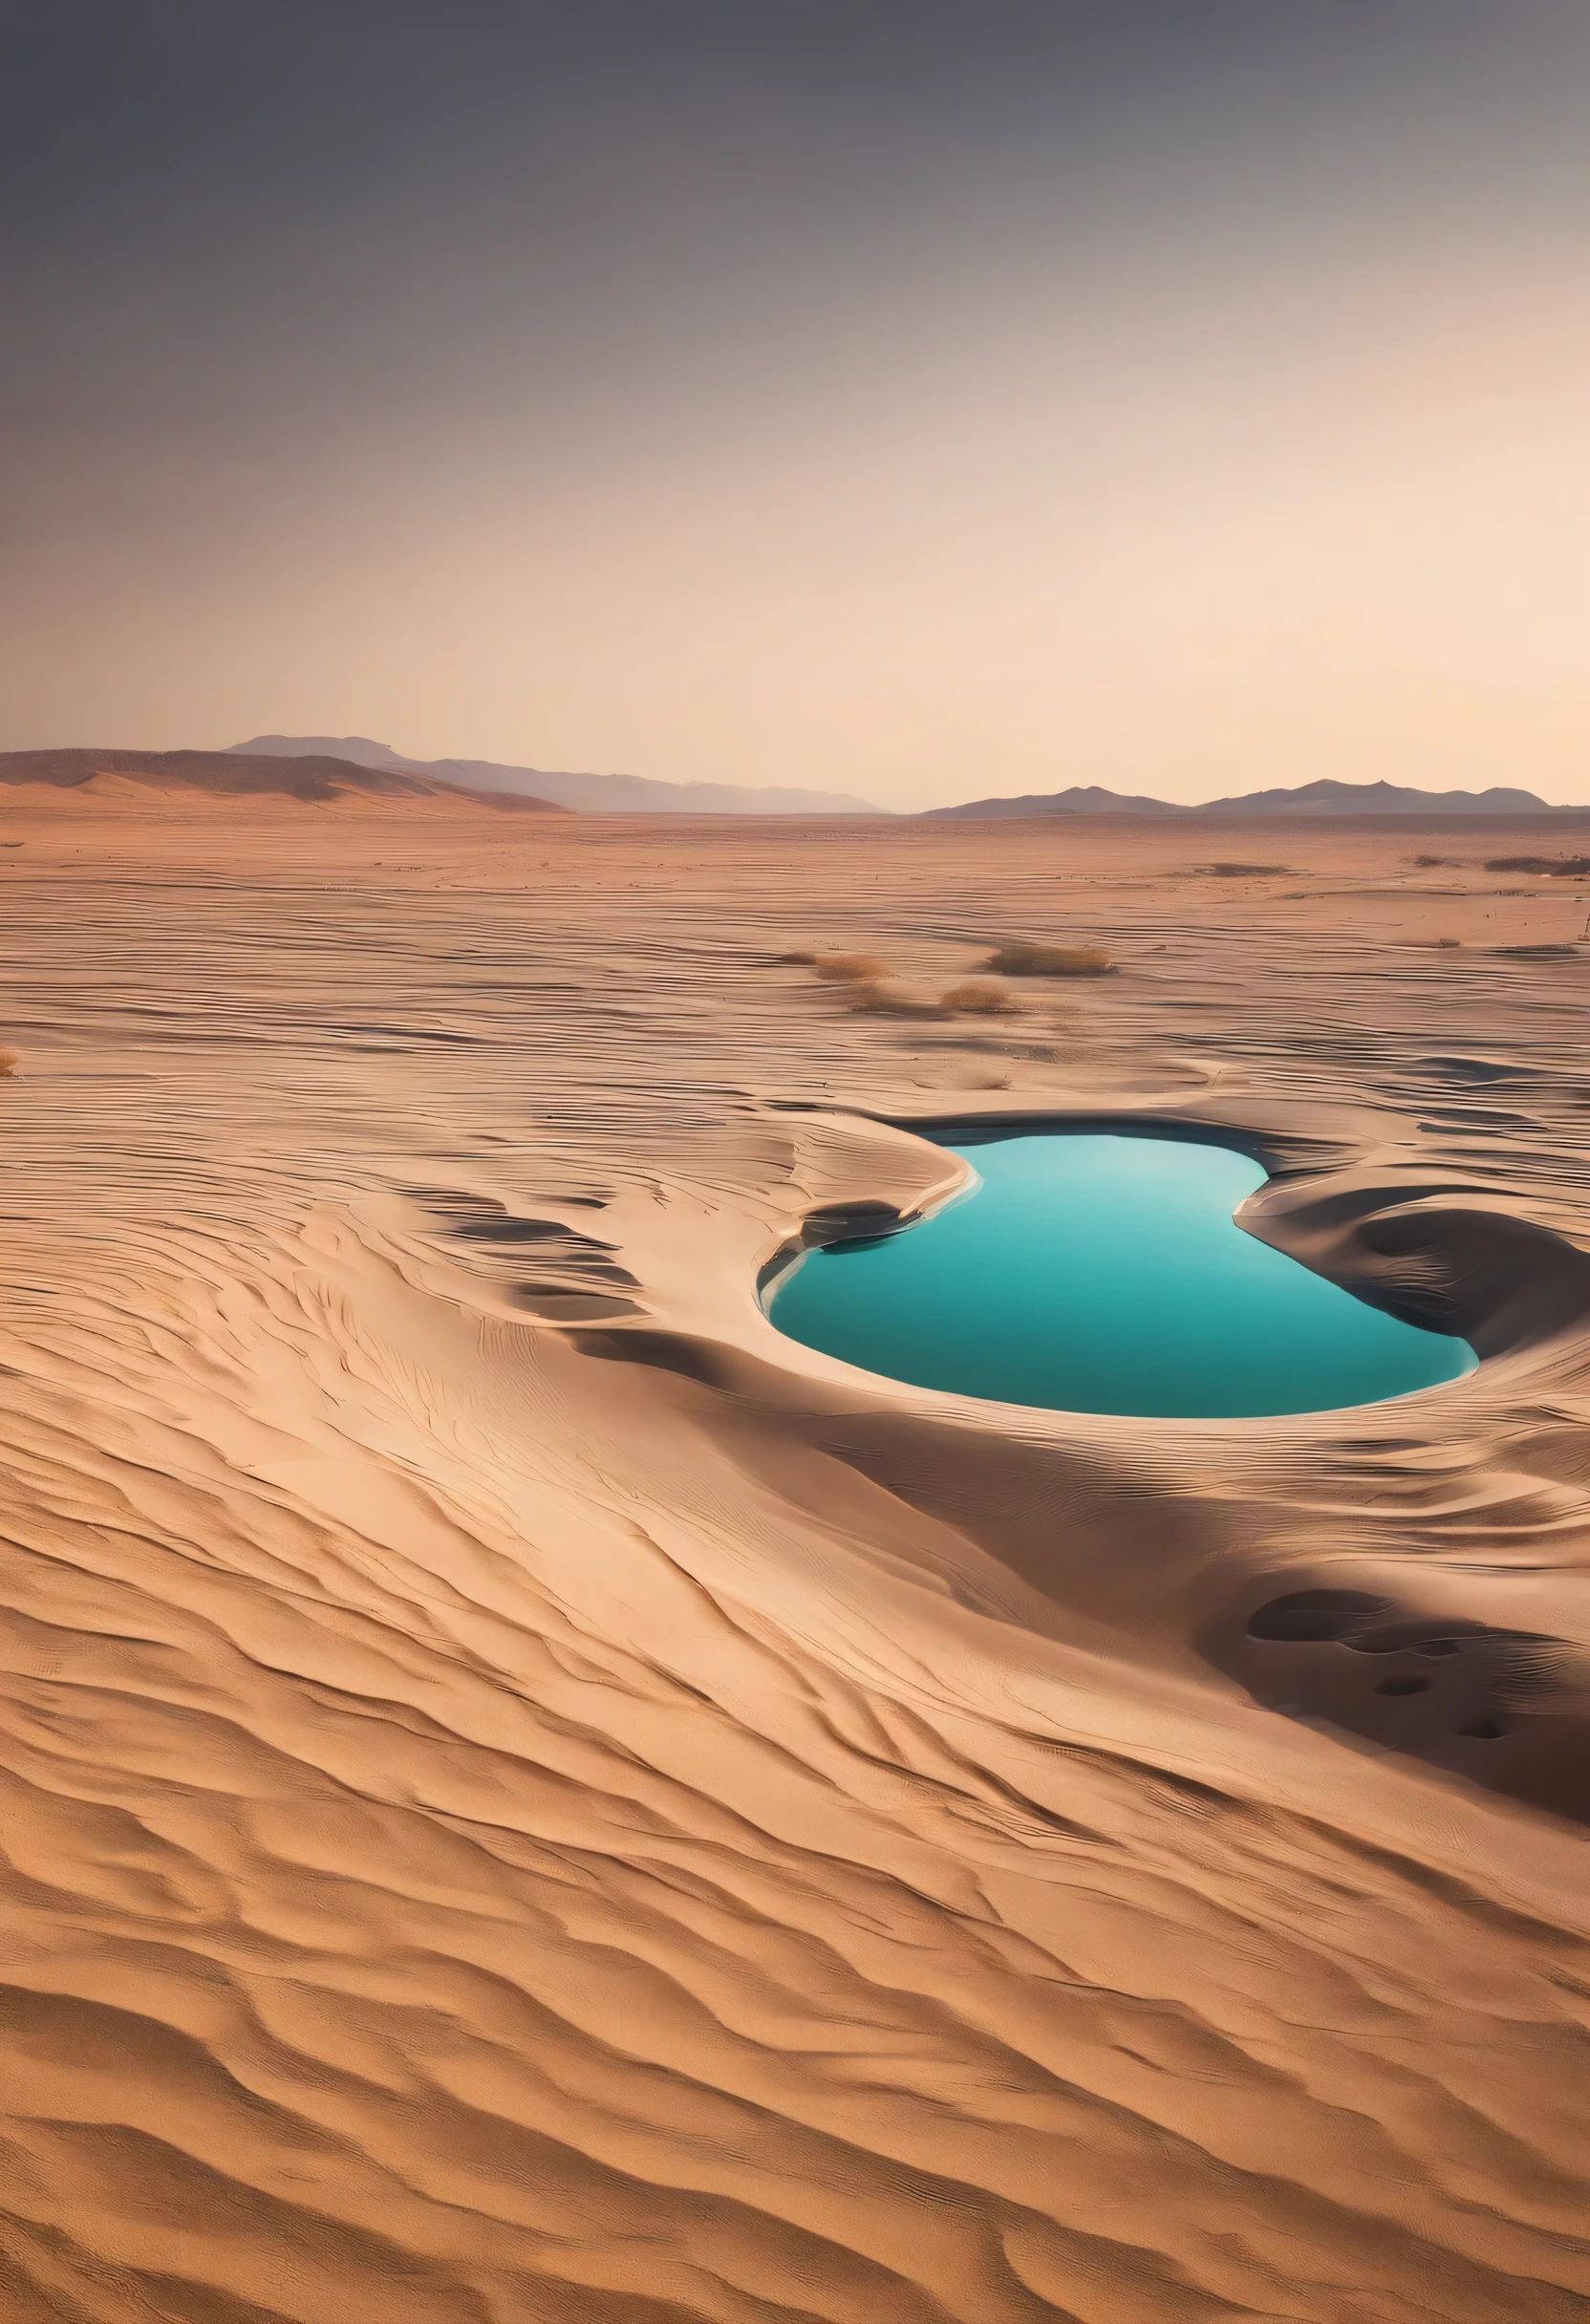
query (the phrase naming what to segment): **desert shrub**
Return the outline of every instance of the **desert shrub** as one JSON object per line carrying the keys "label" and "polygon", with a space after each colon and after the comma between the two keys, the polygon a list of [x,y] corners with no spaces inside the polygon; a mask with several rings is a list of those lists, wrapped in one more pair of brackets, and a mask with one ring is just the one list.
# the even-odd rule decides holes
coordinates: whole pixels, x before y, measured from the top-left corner
{"label": "desert shrub", "polygon": [[940,1006],[946,1013],[992,1016],[1005,1016],[1019,1013],[1023,1004],[1002,985],[991,979],[971,979],[951,987],[941,996]]}
{"label": "desert shrub", "polygon": [[814,966],[819,956],[810,950],[794,950],[777,956],[778,964]]}
{"label": "desert shrub", "polygon": [[1490,872],[1523,873],[1544,876],[1581,878],[1590,875],[1590,856],[1550,858],[1524,855],[1488,860],[1484,868]]}
{"label": "desert shrub", "polygon": [[1417,853],[1410,859],[1416,868],[1426,869],[1442,867],[1449,868],[1457,868],[1460,860],[1430,853]]}
{"label": "desert shrub", "polygon": [[1202,868],[1208,875],[1228,878],[1279,875],[1290,868],[1283,865],[1218,861]]}
{"label": "desert shrub", "polygon": [[886,975],[887,963],[874,957],[857,954],[827,953],[816,956],[813,962],[815,976],[826,981],[847,983],[871,983]]}
{"label": "desert shrub", "polygon": [[1115,965],[1106,951],[1096,946],[1059,946],[1019,941],[1001,946],[981,964],[987,970],[1003,975],[1055,977],[1085,977],[1115,973]]}
{"label": "desert shrub", "polygon": [[939,1018],[947,1013],[942,1003],[911,987],[891,979],[869,979],[852,984],[848,999],[852,1010],[900,1017]]}

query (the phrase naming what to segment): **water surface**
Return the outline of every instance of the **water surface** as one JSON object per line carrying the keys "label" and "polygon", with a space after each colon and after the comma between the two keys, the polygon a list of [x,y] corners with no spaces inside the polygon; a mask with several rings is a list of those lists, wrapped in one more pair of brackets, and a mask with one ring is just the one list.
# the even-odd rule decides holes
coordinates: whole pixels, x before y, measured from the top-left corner
{"label": "water surface", "polygon": [[1237,1228],[1231,1214],[1267,1176],[1257,1160],[1229,1148],[1162,1134],[1027,1132],[939,1142],[973,1164],[978,1182],[926,1220],[885,1237],[837,1244],[807,1254],[776,1285],[767,1312],[786,1336],[864,1368],[922,1387],[1047,1409],[1161,1417],[1250,1417],[1365,1405],[1454,1379],[1476,1366],[1466,1342],[1418,1328],[1383,1313]]}

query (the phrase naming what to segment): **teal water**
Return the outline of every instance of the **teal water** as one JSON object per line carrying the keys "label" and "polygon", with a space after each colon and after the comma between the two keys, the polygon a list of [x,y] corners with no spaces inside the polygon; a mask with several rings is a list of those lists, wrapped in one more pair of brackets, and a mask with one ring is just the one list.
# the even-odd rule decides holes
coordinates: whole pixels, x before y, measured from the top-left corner
{"label": "teal water", "polygon": [[1414,1327],[1376,1309],[1237,1228],[1231,1214],[1268,1175],[1244,1153],[1172,1136],[1046,1132],[942,1143],[973,1164],[979,1182],[924,1221],[890,1236],[809,1252],[776,1285],[767,1313],[784,1335],[865,1369],[926,1388],[1047,1409],[1155,1417],[1255,1417],[1365,1405],[1460,1377],[1478,1361],[1464,1341]]}

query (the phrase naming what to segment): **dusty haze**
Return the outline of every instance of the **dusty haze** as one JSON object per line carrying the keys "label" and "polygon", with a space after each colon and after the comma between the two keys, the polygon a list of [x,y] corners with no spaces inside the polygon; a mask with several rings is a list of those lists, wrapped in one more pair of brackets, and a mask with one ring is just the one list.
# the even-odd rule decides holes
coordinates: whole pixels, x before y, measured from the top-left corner
{"label": "dusty haze", "polygon": [[0,586],[9,650],[0,745],[224,743],[264,730],[391,735],[415,755],[852,791],[896,808],[1086,784],[1187,800],[1324,776],[1586,795],[1590,700],[1580,611],[1590,595],[1586,107],[1590,17],[1549,0],[1278,10],[1253,0],[898,6],[412,6],[32,0],[10,11],[0,119],[7,341],[0,379],[11,471]]}

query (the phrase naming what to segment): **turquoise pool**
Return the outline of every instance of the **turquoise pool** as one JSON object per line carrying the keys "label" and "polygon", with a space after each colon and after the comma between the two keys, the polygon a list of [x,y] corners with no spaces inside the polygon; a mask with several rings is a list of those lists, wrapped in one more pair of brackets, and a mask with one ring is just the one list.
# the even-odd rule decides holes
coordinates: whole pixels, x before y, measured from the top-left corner
{"label": "turquoise pool", "polygon": [[895,1234],[808,1252],[774,1284],[767,1313],[785,1336],[868,1370],[930,1388],[1034,1407],[1150,1417],[1257,1417],[1367,1405],[1462,1377],[1478,1360],[1465,1342],[1406,1323],[1371,1306],[1237,1228],[1232,1213],[1267,1176],[1258,1162],[1233,1149],[1172,1135],[1039,1131],[939,1141],[977,1171],[975,1184],[928,1218]]}

